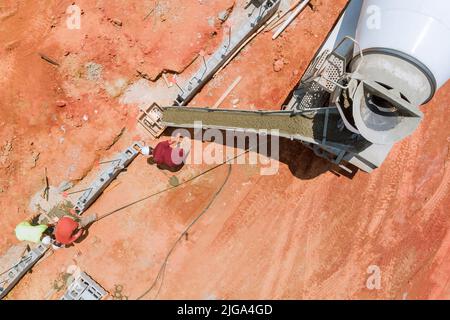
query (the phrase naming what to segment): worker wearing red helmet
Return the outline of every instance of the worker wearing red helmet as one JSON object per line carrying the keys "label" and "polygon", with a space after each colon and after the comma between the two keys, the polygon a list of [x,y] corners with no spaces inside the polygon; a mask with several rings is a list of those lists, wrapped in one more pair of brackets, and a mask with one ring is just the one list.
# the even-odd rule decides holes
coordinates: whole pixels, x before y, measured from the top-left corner
{"label": "worker wearing red helmet", "polygon": [[57,223],[54,232],[55,239],[57,245],[59,244],[63,246],[71,245],[76,241],[82,236],[84,232],[86,227],[97,219],[96,213],[87,217],[82,219],[78,223],[72,216],[65,216],[60,219]]}
{"label": "worker wearing red helmet", "polygon": [[64,245],[70,245],[81,237],[83,233],[83,229],[80,227],[79,223],[75,221],[72,217],[65,216],[60,219],[56,225],[55,230],[55,239],[57,243]]}
{"label": "worker wearing red helmet", "polygon": [[147,146],[141,149],[141,153],[144,155],[153,157],[153,161],[161,168],[166,168],[170,170],[175,170],[179,168],[183,163],[189,153],[190,149],[190,138],[184,138],[182,139],[178,136],[169,140],[158,143],[155,148]]}

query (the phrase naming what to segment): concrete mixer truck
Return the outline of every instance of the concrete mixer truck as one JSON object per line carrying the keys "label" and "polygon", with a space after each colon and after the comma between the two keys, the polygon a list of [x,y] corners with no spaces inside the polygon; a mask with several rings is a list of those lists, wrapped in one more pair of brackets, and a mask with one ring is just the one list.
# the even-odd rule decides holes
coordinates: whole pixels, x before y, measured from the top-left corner
{"label": "concrete mixer truck", "polygon": [[[186,107],[189,101],[211,77],[232,52],[233,43],[237,46],[245,40],[244,36],[229,40],[229,44],[221,47],[187,83],[172,106],[161,107],[149,126],[192,128],[195,122],[201,122],[203,127],[227,130],[246,129],[277,129],[280,136],[301,141],[319,155],[349,171],[356,167],[368,173],[382,165],[394,144],[414,133],[424,117],[419,107],[427,103],[450,77],[450,0],[350,0],[334,27],[312,61],[295,89],[279,112],[232,110]],[[239,30],[244,34],[246,29],[257,28],[275,12],[280,0],[256,1],[260,7],[259,16]]]}

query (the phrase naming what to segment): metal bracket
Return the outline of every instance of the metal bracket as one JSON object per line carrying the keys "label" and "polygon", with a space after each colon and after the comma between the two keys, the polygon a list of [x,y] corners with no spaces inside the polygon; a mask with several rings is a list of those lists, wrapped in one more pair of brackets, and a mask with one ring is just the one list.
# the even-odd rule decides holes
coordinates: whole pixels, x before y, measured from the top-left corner
{"label": "metal bracket", "polygon": [[116,156],[116,160],[112,162],[110,166],[105,169],[100,174],[81,196],[76,203],[74,209],[76,214],[80,215],[90,207],[94,202],[108,186],[119,174],[122,171],[136,158],[139,153],[139,150],[143,147],[140,143],[136,142],[134,144],[121,153]]}
{"label": "metal bracket", "polygon": [[163,110],[159,106],[158,104],[154,103],[151,106],[145,109],[141,109],[141,113],[138,118],[138,122],[149,132],[154,139],[159,138],[166,128],[162,123]]}
{"label": "metal bracket", "polygon": [[9,270],[2,276],[0,276],[0,299],[3,299],[12,289],[27,272],[36,264],[38,260],[42,258],[49,248],[49,247],[43,244],[39,244],[37,247],[32,250],[22,257],[20,261]]}
{"label": "metal bracket", "polygon": [[96,282],[84,272],[82,272],[79,277],[72,282],[64,295],[60,300],[100,300],[107,296],[107,291],[105,290]]}
{"label": "metal bracket", "polygon": [[394,95],[392,91],[387,89],[374,81],[368,80],[362,82],[365,90],[369,92],[376,95],[381,96],[396,107],[403,112],[408,114],[409,116],[416,117],[422,117],[423,113],[419,109],[418,107],[413,105],[407,101],[401,98],[400,95]]}

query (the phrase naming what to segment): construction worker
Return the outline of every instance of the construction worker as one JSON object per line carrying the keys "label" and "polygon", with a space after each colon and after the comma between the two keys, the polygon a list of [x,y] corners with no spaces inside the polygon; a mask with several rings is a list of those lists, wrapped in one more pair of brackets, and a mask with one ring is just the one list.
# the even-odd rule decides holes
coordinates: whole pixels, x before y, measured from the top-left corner
{"label": "construction worker", "polygon": [[72,244],[80,238],[83,234],[87,226],[97,220],[96,214],[93,214],[82,219],[78,223],[72,216],[65,216],[60,219],[57,223],[54,231],[55,241],[54,245],[57,247],[67,246]]}
{"label": "construction worker", "polygon": [[[15,234],[18,240],[23,241],[28,241],[34,243],[39,243],[44,242],[44,244],[49,244],[49,237],[45,234],[49,227],[48,225],[42,224],[36,224],[31,221],[26,220],[20,223],[16,226],[15,230]],[[43,241],[44,239],[45,237],[45,241]],[[29,219],[32,220],[34,219]]]}
{"label": "construction worker", "polygon": [[176,137],[174,137],[169,140],[158,143],[155,148],[148,146],[142,148],[141,153],[146,156],[152,156],[155,163],[162,169],[168,169],[172,171],[180,168],[188,155],[190,151],[190,139],[186,137],[182,139],[179,135]]}

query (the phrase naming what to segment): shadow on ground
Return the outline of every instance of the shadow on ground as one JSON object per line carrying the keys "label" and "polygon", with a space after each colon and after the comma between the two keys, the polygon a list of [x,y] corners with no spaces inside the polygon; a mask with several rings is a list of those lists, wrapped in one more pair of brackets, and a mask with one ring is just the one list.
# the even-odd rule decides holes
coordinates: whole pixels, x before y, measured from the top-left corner
{"label": "shadow on ground", "polygon": [[[267,142],[261,142],[259,146],[263,145],[263,148],[256,148],[252,146],[253,150],[257,151],[262,154],[287,165],[293,176],[302,180],[309,180],[317,177],[324,173],[330,172],[337,176],[342,176],[351,179],[355,176],[357,169],[352,167],[352,173],[349,173],[338,166],[326,160],[315,155],[314,152],[299,141],[282,138],[274,138],[273,143],[279,142],[279,154],[271,154],[272,147],[271,143],[272,139],[268,137]],[[205,140],[203,133],[194,135],[194,129],[182,129],[188,131],[190,136],[203,142],[215,142],[229,147],[233,147],[243,151],[250,148],[250,139],[248,133],[235,132],[231,138],[222,131],[222,137],[223,141]],[[169,139],[177,129],[175,128],[168,128],[162,137]],[[268,154],[265,153],[268,149]]]}

